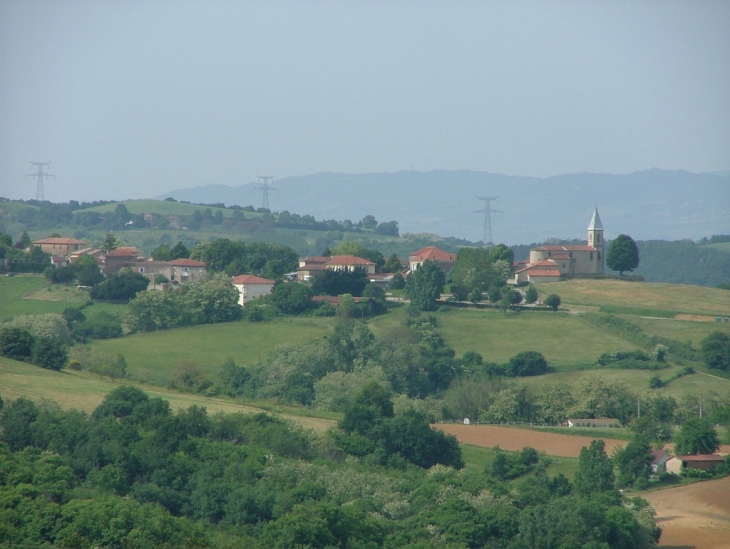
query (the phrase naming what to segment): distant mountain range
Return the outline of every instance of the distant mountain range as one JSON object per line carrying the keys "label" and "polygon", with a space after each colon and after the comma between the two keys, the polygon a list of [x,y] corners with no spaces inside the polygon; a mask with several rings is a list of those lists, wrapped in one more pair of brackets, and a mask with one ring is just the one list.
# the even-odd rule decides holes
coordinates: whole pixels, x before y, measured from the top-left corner
{"label": "distant mountain range", "polygon": [[[484,232],[485,202],[478,197],[499,197],[491,203],[491,221],[493,241],[511,244],[542,242],[549,238],[583,238],[594,208],[598,208],[609,240],[621,233],[629,234],[636,240],[677,240],[730,233],[730,171],[707,174],[653,169],[624,175],[583,173],[562,175],[548,178],[519,177],[465,170],[420,172],[416,171],[362,174],[322,173],[275,180],[269,193],[271,211],[313,215],[318,220],[329,219],[357,221],[370,214],[380,221],[398,220],[401,232],[431,233],[480,241]],[[175,190],[156,197],[208,204],[216,203],[261,206],[263,193],[260,183],[249,183],[240,186],[212,185]]]}

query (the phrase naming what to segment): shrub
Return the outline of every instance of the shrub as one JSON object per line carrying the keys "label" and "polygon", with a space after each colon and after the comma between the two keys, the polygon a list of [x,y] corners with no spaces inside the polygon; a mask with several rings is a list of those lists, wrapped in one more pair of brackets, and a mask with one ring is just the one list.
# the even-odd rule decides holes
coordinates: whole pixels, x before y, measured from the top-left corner
{"label": "shrub", "polygon": [[548,372],[549,368],[548,364],[544,356],[540,353],[536,351],[525,351],[518,354],[511,358],[506,367],[506,373],[511,377],[533,376],[543,374]]}

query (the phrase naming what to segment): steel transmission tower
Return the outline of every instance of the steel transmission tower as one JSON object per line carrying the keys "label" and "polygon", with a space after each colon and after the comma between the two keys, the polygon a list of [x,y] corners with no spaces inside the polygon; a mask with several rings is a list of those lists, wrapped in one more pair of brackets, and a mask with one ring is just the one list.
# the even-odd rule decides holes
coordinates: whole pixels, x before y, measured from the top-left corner
{"label": "steel transmission tower", "polygon": [[47,173],[43,172],[44,166],[49,166],[51,162],[36,162],[30,161],[31,164],[37,168],[37,170],[35,173],[29,174],[25,177],[34,177],[37,179],[36,196],[36,200],[40,202],[45,201],[44,194],[44,178],[51,177],[55,177],[54,175]]}
{"label": "steel transmission tower", "polygon": [[269,191],[278,191],[278,189],[270,186],[269,183],[273,183],[274,176],[258,176],[260,182],[263,184],[255,190],[263,191],[262,207],[270,211],[269,200]]}
{"label": "steel transmission tower", "polygon": [[491,217],[491,213],[502,213],[502,212],[491,207],[491,203],[500,197],[478,197],[478,200],[484,201],[484,208],[476,211],[474,213],[484,213],[483,231],[482,240],[486,249],[493,245],[493,241]]}

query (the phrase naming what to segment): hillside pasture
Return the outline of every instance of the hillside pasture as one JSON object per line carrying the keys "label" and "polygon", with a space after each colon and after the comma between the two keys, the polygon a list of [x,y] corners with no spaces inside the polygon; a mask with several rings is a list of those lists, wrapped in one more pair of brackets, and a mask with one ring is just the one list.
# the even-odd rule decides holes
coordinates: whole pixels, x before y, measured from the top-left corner
{"label": "hillside pasture", "polygon": [[225,359],[231,356],[238,365],[247,366],[265,360],[277,345],[285,343],[295,345],[303,344],[321,337],[331,330],[332,319],[302,318],[288,318],[284,320],[264,323],[238,322],[196,326],[129,336],[124,338],[91,342],[91,346],[107,353],[124,355],[128,367],[128,372],[136,379],[157,385],[167,385],[176,367],[182,363],[191,363],[207,378],[215,382]]}
{"label": "hillside pasture", "polygon": [[445,314],[439,314],[444,338],[455,350],[459,356],[468,351],[480,352],[486,362],[505,362],[517,353],[528,350],[535,350],[543,354],[551,365],[558,369],[571,369],[577,366],[593,364],[599,355],[605,352],[636,349],[635,345],[611,334],[607,334],[594,326],[582,321],[579,317],[562,313],[524,311],[519,313],[509,312],[506,317],[500,310],[449,309]]}
{"label": "hillside pasture", "polygon": [[682,368],[678,366],[673,366],[667,369],[654,371],[644,370],[592,369],[564,372],[558,372],[541,376],[519,378],[514,381],[518,384],[536,390],[546,384],[563,383],[570,386],[572,390],[577,390],[584,381],[598,379],[608,382],[622,382],[633,392],[639,395],[656,395],[671,396],[678,400],[683,394],[705,394],[716,393],[723,398],[730,398],[730,380],[700,372],[678,378],[664,387],[657,389],[649,389],[649,379],[655,375],[663,379],[669,378]]}
{"label": "hillside pasture", "polygon": [[194,405],[206,408],[209,413],[244,413],[273,412],[322,433],[336,422],[332,419],[310,415],[298,415],[294,409],[283,408],[284,414],[268,406],[263,408],[239,403],[228,399],[207,397],[173,391],[162,388],[136,383],[131,380],[113,381],[85,372],[66,370],[59,372],[44,369],[28,364],[0,357],[0,395],[6,403],[22,396],[38,402],[55,402],[64,409],[76,409],[90,413],[99,405],[110,391],[122,385],[133,385],[138,387],[152,398],[158,397],[167,400],[173,410],[186,409]]}
{"label": "hillside pasture", "polygon": [[75,286],[51,285],[43,275],[29,274],[18,274],[12,277],[0,276],[0,321],[9,319],[20,315],[54,313],[61,313],[66,307],[79,305],[88,299],[88,292],[76,290]]}
{"label": "hillside pasture", "polygon": [[730,316],[730,291],[706,287],[664,283],[651,283],[629,282],[618,280],[602,280],[574,279],[566,281],[546,283],[537,286],[542,296],[554,293],[560,295],[563,304],[567,309],[569,304],[614,307],[623,307],[631,309],[642,309],[717,316]]}
{"label": "hillside pasture", "polygon": [[657,336],[672,339],[684,343],[690,342],[693,346],[698,347],[700,342],[711,333],[715,331],[720,331],[730,335],[730,323],[712,321],[706,322],[700,322],[691,320],[639,317],[630,315],[618,315],[626,320],[640,327],[645,334],[652,336]]}
{"label": "hillside pasture", "polygon": [[[221,211],[225,217],[230,217],[234,210],[210,206],[204,206],[173,201],[156,200],[148,199],[139,199],[137,200],[127,200],[117,203],[103,205],[85,209],[80,211],[90,211],[97,212],[102,214],[110,212],[114,212],[118,204],[123,204],[131,214],[136,214],[155,213],[163,215],[191,216],[197,210],[202,211],[209,208],[212,212]],[[255,212],[244,212],[247,218],[261,217],[263,215]]]}

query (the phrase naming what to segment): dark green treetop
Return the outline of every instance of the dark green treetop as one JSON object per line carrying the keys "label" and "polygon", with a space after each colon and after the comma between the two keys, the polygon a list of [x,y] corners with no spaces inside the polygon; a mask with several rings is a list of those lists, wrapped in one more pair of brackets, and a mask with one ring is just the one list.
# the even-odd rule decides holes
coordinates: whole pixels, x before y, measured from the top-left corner
{"label": "dark green treetop", "polygon": [[620,275],[625,271],[633,271],[639,264],[639,253],[637,245],[631,237],[621,233],[616,239],[612,241],[609,247],[606,258],[606,263],[608,267],[615,271],[619,271]]}

